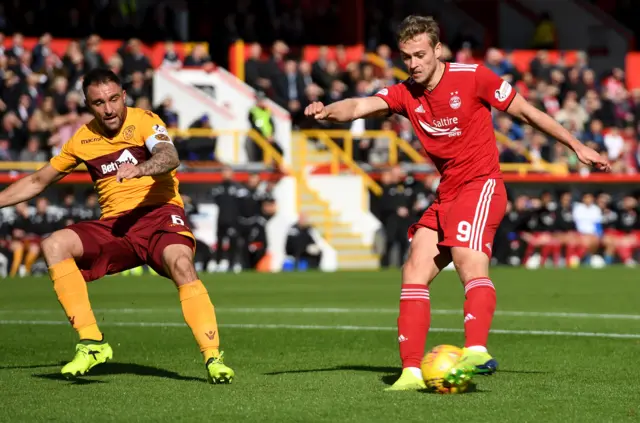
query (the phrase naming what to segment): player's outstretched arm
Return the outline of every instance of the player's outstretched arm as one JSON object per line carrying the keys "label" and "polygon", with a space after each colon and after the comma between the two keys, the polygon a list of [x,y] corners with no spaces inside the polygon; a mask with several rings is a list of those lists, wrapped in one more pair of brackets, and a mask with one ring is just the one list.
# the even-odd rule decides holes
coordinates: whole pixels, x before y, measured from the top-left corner
{"label": "player's outstretched arm", "polygon": [[362,118],[371,117],[381,117],[387,115],[389,111],[389,105],[382,99],[374,95],[369,97],[344,99],[325,106],[322,102],[314,102],[305,108],[305,116],[309,116],[313,117],[317,120],[324,120],[336,122],[347,122]]}
{"label": "player's outstretched arm", "polygon": [[507,112],[534,127],[553,137],[574,151],[581,162],[585,164],[593,166],[601,170],[610,171],[611,169],[610,163],[594,150],[586,146],[572,136],[565,128],[549,115],[539,110],[526,101],[521,95],[517,94],[508,108]]}
{"label": "player's outstretched arm", "polygon": [[35,172],[15,182],[0,192],[0,208],[14,205],[24,201],[28,201],[43,192],[45,188],[51,184],[56,182],[68,174],[60,172],[48,164],[42,168]]}
{"label": "player's outstretched arm", "polygon": [[148,160],[136,166],[131,164],[125,163],[119,167],[116,177],[118,182],[128,179],[138,178],[144,176],[154,176],[169,173],[178,167],[180,163],[177,150],[171,142],[157,142],[152,149],[152,157]]}

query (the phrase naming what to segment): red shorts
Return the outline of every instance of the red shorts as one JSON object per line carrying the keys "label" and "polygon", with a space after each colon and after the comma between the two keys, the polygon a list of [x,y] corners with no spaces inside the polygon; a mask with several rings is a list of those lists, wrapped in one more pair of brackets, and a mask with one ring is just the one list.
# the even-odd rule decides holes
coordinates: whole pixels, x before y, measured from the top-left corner
{"label": "red shorts", "polygon": [[195,239],[186,223],[186,217],[183,208],[175,205],[166,204],[161,206],[135,209],[117,217],[100,220],[80,222],[66,227],[77,233],[83,244],[83,256],[76,261],[86,281],[92,281],[107,275],[117,273],[146,264],[162,276],[167,276],[163,267],[162,252],[168,245],[183,244],[195,249]]}
{"label": "red shorts", "polygon": [[455,199],[442,203],[437,200],[427,209],[419,221],[410,227],[407,233],[410,241],[418,228],[425,227],[437,231],[439,235],[439,245],[445,247],[465,247],[480,251],[491,257],[494,237],[506,211],[507,197],[505,186],[501,179],[488,179],[468,183],[460,191]]}

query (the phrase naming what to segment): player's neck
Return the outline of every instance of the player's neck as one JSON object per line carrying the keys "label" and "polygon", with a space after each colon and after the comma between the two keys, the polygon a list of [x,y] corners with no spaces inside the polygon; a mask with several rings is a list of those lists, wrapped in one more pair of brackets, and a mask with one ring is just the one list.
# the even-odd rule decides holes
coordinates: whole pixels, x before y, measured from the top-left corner
{"label": "player's neck", "polygon": [[434,88],[438,85],[442,78],[444,74],[446,65],[438,59],[436,68],[431,78],[424,84],[426,89],[429,91],[433,91]]}

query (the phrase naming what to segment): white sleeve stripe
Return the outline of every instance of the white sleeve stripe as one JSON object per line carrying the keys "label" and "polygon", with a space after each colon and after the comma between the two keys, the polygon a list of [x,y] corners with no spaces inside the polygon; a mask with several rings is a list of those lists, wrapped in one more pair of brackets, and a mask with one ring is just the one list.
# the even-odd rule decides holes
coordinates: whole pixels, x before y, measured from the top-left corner
{"label": "white sleeve stripe", "polygon": [[150,153],[153,149],[158,143],[173,143],[170,141],[165,141],[159,140],[154,136],[157,134],[153,134],[145,140],[145,144]]}

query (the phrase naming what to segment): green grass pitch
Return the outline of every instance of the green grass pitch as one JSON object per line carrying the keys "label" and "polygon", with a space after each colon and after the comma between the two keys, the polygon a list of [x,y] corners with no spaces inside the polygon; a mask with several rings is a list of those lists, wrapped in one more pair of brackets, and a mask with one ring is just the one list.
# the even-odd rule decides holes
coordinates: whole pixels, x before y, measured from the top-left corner
{"label": "green grass pitch", "polygon": [[[89,285],[92,303],[100,325],[114,349],[114,360],[93,370],[91,374],[71,383],[58,377],[61,363],[72,358],[76,337],[66,320],[46,277],[0,281],[0,421],[92,421],[335,422],[424,422],[445,421],[502,422],[603,422],[640,421],[640,280],[637,270],[610,268],[602,270],[545,270],[495,269],[492,274],[498,293],[498,309],[488,347],[501,364],[496,376],[477,378],[477,391],[461,395],[443,395],[414,392],[383,392],[400,371],[395,327],[400,277],[397,271],[362,273],[313,273],[213,275],[204,279],[216,306],[226,361],[238,374],[232,386],[213,386],[206,384],[204,366],[190,330],[183,324],[177,292],[170,282],[158,277],[111,277]],[[430,288],[434,314],[427,347],[448,343],[462,345],[462,289],[454,272],[444,272]]]}

